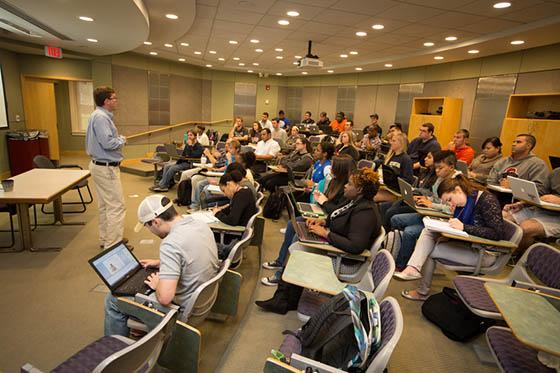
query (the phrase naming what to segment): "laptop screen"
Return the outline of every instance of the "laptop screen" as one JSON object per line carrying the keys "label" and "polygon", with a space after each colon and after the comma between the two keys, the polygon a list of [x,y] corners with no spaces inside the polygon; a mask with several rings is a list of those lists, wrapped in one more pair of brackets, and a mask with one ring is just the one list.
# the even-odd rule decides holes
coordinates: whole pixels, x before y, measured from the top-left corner
{"label": "laptop screen", "polygon": [[113,286],[126,275],[138,266],[138,262],[125,245],[122,243],[104,255],[98,258],[91,263],[99,274],[105,279],[109,286]]}

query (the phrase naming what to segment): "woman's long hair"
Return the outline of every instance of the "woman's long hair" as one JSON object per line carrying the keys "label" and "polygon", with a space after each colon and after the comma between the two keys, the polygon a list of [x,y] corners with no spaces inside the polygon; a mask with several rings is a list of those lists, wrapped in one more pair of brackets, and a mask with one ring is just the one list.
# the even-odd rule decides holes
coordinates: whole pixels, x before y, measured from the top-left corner
{"label": "woman's long hair", "polygon": [[338,195],[344,188],[345,184],[347,183],[350,176],[356,169],[356,163],[353,158],[348,155],[342,155],[333,157],[332,164],[332,169],[333,179],[330,181],[326,191],[325,192],[325,196],[329,199],[331,199]]}
{"label": "woman's long hair", "polygon": [[[408,140],[407,136],[403,133],[397,133],[392,136],[398,140],[401,146],[401,151],[399,154],[405,153],[407,150],[408,144]],[[391,149],[385,158],[384,164],[388,164],[392,158],[393,156],[397,155],[397,153],[396,153]]]}

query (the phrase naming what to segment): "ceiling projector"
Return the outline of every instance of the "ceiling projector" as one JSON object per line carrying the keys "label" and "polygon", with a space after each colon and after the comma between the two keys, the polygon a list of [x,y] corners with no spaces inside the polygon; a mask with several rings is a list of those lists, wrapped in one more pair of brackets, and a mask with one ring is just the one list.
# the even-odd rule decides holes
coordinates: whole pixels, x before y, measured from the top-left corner
{"label": "ceiling projector", "polygon": [[297,67],[300,68],[307,68],[305,67],[314,68],[322,68],[323,66],[323,62],[319,60],[319,56],[311,54],[312,42],[310,39],[308,42],[308,51],[307,55],[298,61],[298,63]]}

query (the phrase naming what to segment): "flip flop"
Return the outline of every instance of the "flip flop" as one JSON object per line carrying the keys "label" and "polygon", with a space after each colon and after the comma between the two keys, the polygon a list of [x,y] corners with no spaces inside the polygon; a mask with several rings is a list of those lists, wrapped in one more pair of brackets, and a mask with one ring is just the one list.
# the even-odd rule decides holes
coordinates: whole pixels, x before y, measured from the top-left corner
{"label": "flip flop", "polygon": [[[423,295],[419,293],[415,290],[403,290],[400,295],[407,299],[415,301],[425,301],[428,297],[428,295]],[[416,291],[417,297],[411,295],[410,291]]]}
{"label": "flip flop", "polygon": [[422,278],[422,276],[420,273],[414,274],[409,274],[402,272],[395,272],[392,276],[400,280],[407,281],[417,280]]}

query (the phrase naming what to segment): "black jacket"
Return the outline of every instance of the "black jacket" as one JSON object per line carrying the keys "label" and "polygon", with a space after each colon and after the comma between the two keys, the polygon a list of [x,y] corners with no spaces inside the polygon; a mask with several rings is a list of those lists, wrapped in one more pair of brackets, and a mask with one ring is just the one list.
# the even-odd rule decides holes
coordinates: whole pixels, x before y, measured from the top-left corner
{"label": "black jacket", "polygon": [[424,167],[424,160],[429,152],[433,153],[441,150],[441,147],[437,140],[435,136],[433,138],[425,142],[419,137],[416,138],[409,144],[407,152],[411,159],[413,163],[419,162]]}
{"label": "black jacket", "polygon": [[217,213],[216,216],[220,221],[226,224],[234,226],[246,226],[251,216],[257,212],[256,201],[253,194],[249,188],[243,187],[236,192],[230,202],[229,207]]}
{"label": "black jacket", "polygon": [[[185,158],[200,158],[202,155],[204,151],[204,147],[197,141],[192,145],[185,144],[185,146],[182,152],[181,156]],[[177,164],[188,162],[190,162],[190,160],[178,159]]]}
{"label": "black jacket", "polygon": [[326,225],[330,230],[328,236],[328,240],[330,244],[346,252],[353,254],[360,254],[364,251],[370,249],[376,237],[379,235],[381,226],[381,218],[377,207],[374,202],[359,198],[352,207],[344,211],[333,218],[331,213],[327,219]]}

